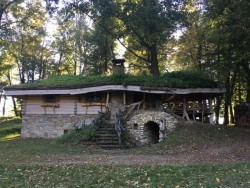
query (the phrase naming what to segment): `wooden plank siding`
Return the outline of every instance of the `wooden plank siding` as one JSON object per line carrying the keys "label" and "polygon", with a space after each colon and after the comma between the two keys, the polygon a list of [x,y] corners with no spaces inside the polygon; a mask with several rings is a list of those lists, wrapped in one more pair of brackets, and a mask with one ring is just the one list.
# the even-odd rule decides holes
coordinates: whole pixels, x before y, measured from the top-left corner
{"label": "wooden plank siding", "polygon": [[42,103],[43,103],[42,96],[27,96],[25,100],[24,98],[25,104],[25,109],[23,109],[25,114],[44,114],[44,108],[41,107]]}
{"label": "wooden plank siding", "polygon": [[105,110],[105,102],[101,103],[88,103],[82,102],[80,101],[78,96],[62,95],[59,96],[59,98],[56,103],[46,103],[43,96],[27,96],[25,100],[24,99],[25,108],[23,108],[23,113],[26,114],[77,114],[96,114],[100,111],[104,112]]}
{"label": "wooden plank siding", "polygon": [[87,106],[86,105],[82,105],[82,103],[77,103],[77,114],[98,114],[99,111],[102,112],[106,111],[105,110],[105,106],[100,106],[102,105],[98,106],[95,105],[93,107],[91,104]]}

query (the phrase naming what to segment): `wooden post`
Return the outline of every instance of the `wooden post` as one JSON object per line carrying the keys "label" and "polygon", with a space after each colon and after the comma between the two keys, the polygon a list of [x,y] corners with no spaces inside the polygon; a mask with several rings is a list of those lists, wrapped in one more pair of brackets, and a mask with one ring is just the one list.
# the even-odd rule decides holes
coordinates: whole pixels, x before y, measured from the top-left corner
{"label": "wooden post", "polygon": [[204,121],[204,109],[202,109],[202,124]]}
{"label": "wooden post", "polygon": [[126,91],[123,91],[123,104],[126,105]]}
{"label": "wooden post", "polygon": [[186,99],[184,95],[183,98],[183,118],[184,120],[186,116],[187,121],[190,121],[190,119],[186,110]]}
{"label": "wooden post", "polygon": [[195,117],[196,119],[195,115],[196,111],[195,102],[192,103],[193,113],[193,119],[194,123],[196,121]]}
{"label": "wooden post", "polygon": [[146,101],[146,95],[147,94],[143,93],[143,109],[145,109]]}
{"label": "wooden post", "polygon": [[74,115],[77,115],[77,109],[78,97],[75,97],[74,106]]}
{"label": "wooden post", "polygon": [[22,104],[22,114],[25,115],[26,113],[27,97],[25,97]]}
{"label": "wooden post", "polygon": [[212,100],[210,99],[208,100],[209,104],[209,110],[210,114],[209,121],[210,124],[214,124],[213,118],[214,120],[214,114],[213,109]]}
{"label": "wooden post", "polygon": [[108,107],[109,100],[110,96],[109,92],[107,92],[106,103],[106,107]]}

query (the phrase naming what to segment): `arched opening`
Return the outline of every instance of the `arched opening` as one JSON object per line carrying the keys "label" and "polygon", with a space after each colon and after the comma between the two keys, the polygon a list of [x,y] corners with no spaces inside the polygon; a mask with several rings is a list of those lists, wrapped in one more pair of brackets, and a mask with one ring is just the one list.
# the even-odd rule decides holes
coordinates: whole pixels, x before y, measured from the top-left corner
{"label": "arched opening", "polygon": [[144,127],[144,131],[145,135],[148,139],[149,143],[148,143],[149,145],[158,143],[159,141],[159,125],[156,123],[152,121],[150,121],[146,123]]}

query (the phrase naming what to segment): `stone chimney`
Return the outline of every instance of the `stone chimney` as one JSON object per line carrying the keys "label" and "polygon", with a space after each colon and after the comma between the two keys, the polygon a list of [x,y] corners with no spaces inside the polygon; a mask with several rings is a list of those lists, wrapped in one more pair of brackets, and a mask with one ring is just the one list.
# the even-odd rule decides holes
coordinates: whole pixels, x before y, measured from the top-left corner
{"label": "stone chimney", "polygon": [[125,69],[124,66],[125,59],[114,59],[112,60],[113,70],[113,74],[120,74],[125,73]]}

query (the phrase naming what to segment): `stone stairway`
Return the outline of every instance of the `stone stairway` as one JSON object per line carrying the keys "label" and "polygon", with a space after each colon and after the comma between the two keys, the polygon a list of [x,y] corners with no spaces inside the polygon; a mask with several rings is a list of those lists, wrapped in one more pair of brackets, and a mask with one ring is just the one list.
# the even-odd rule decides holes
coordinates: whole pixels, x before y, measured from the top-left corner
{"label": "stone stairway", "polygon": [[119,149],[122,147],[119,144],[119,140],[115,130],[114,124],[112,123],[103,123],[97,130],[97,135],[96,144],[100,147],[104,149]]}

